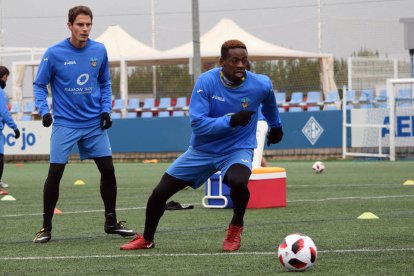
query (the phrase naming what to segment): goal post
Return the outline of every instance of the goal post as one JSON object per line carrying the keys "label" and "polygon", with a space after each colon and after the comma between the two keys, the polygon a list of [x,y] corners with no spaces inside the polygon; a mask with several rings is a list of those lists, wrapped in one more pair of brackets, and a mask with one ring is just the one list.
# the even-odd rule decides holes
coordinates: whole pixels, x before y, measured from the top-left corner
{"label": "goal post", "polygon": [[381,103],[377,100],[373,100],[370,104],[371,108],[362,108],[363,103],[354,103],[353,108],[349,109],[349,99],[347,99],[347,91],[345,86],[344,88],[342,108],[343,106],[343,159],[348,156],[361,157],[366,157],[387,158],[393,162],[397,157],[402,158],[414,157],[414,103],[413,99],[414,79],[410,78],[405,79],[387,79],[386,83],[387,97]]}
{"label": "goal post", "polygon": [[[347,109],[349,104],[347,97],[347,91],[344,86],[343,106],[342,105],[343,115],[343,148],[342,155],[344,159],[348,156],[359,157],[367,157],[388,158],[392,159],[389,153],[383,151],[383,139],[381,139],[381,130],[385,128],[389,128],[389,126],[381,123],[371,121],[372,113],[370,109],[359,109],[357,104],[352,103],[353,107],[352,109]],[[354,119],[357,118],[357,123]]]}

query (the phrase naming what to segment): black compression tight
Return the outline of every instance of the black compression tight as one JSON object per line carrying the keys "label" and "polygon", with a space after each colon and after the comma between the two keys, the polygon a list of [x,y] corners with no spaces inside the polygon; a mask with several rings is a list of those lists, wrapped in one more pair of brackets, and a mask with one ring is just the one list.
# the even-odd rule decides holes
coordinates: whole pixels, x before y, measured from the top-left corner
{"label": "black compression tight", "polygon": [[2,180],[2,178],[4,167],[4,154],[0,154],[0,180]]}
{"label": "black compression tight", "polygon": [[[94,158],[94,160],[101,174],[100,187],[101,196],[104,202],[106,220],[107,218],[107,223],[112,224],[116,221],[116,217],[115,210],[117,189],[114,166],[113,165],[112,157],[107,157]],[[49,231],[51,231],[53,214],[59,197],[59,192],[60,182],[64,172],[65,164],[61,164],[51,163],[49,169],[48,175],[44,185],[43,200],[44,205],[43,210],[44,213],[43,218],[43,227]]]}
{"label": "black compression tight", "polygon": [[101,175],[100,184],[100,191],[102,199],[104,203],[105,212],[105,216],[107,220],[107,224],[112,224],[116,223],[116,213],[115,209],[116,207],[117,189],[117,185],[112,157],[105,157],[95,158],[94,160],[99,170]]}
{"label": "black compression tight", "polygon": [[46,230],[51,231],[52,227],[52,219],[53,215],[59,196],[59,188],[61,179],[65,168],[65,164],[61,164],[51,163],[49,167],[48,177],[47,178],[44,185],[43,198],[43,226]]}
{"label": "black compression tight", "polygon": [[230,187],[230,196],[232,200],[233,206],[233,216],[230,224],[237,225],[244,225],[244,217],[248,202],[250,197],[250,193],[248,189],[248,181],[250,177],[251,173],[250,169],[244,165],[236,163],[231,166],[226,173],[224,178],[224,182]]}
{"label": "black compression tight", "polygon": [[[158,224],[165,211],[165,205],[168,199],[176,193],[186,187],[192,185],[192,182],[184,181],[164,173],[159,183],[153,191],[147,202],[145,227],[143,237],[148,241],[153,241]],[[243,225],[243,220],[245,212],[250,195],[247,185],[251,172],[249,168],[241,164],[235,164],[230,167],[225,176],[225,182],[230,186],[231,190],[230,194],[233,204],[233,217],[231,221],[231,224]]]}
{"label": "black compression tight", "polygon": [[156,229],[160,220],[164,213],[167,200],[176,193],[186,187],[192,184],[192,182],[184,181],[164,173],[158,185],[154,189],[148,200],[147,204],[146,213],[146,219],[145,223],[144,238],[148,241],[152,241],[154,237]]}

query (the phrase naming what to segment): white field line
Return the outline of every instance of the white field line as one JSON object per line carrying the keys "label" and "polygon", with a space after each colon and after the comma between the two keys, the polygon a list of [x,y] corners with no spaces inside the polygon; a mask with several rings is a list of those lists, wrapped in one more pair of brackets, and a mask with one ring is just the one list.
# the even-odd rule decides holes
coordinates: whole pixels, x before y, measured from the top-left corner
{"label": "white field line", "polygon": [[[333,186],[331,185],[326,185],[320,184],[322,185],[314,184],[295,184],[290,186],[288,183],[287,187],[288,189],[305,188],[333,188]],[[347,184],[343,187],[349,188],[356,187],[396,187],[396,184],[394,183],[392,184],[386,183],[384,184]]]}
{"label": "white field line", "polygon": [[[379,199],[402,198],[414,197],[414,195],[396,195],[394,196],[385,196],[363,197],[337,197],[318,199],[307,199],[293,200],[287,201],[287,203],[306,202],[319,202],[337,200],[362,200]],[[89,210],[69,211],[65,211],[64,214],[72,214],[89,213],[104,212],[103,208],[98,210]],[[40,216],[44,214],[42,213],[33,213],[31,214],[13,214],[1,215],[0,218],[14,217],[33,216]],[[117,211],[131,210],[135,210],[146,209],[146,207],[131,207],[129,208],[117,208]],[[200,204],[191,203],[189,204],[181,204],[184,205],[202,205]]]}
{"label": "white field line", "polygon": [[[161,254],[133,254],[101,255],[68,256],[39,256],[17,257],[0,257],[0,261],[17,261],[24,260],[22,261],[33,260],[57,260],[80,259],[94,259],[117,258],[146,257],[186,257],[193,256],[191,257],[220,256],[237,256],[270,255],[277,255],[277,252],[244,252],[226,253],[175,253],[167,254],[169,253]],[[373,253],[396,252],[414,252],[414,248],[394,248],[376,249],[362,248],[360,249],[336,250],[319,250],[318,254],[346,253]]]}
{"label": "white field line", "polygon": [[[71,214],[90,213],[103,212],[104,210],[102,209],[98,209],[100,210],[88,210],[70,211],[65,211],[64,214]],[[12,214],[4,215],[0,216],[0,218],[13,217],[32,216],[36,216],[43,215],[43,213],[34,213],[30,214]],[[132,207],[128,208],[118,208],[115,210],[119,211],[128,210],[133,210],[146,209],[146,207]]]}
{"label": "white field line", "polygon": [[301,202],[318,202],[334,200],[360,200],[379,199],[399,198],[401,198],[414,197],[414,195],[397,195],[393,196],[380,196],[362,197],[358,196],[350,197],[337,197],[318,199],[312,199],[306,200],[308,199],[295,200],[287,201],[288,203]]}

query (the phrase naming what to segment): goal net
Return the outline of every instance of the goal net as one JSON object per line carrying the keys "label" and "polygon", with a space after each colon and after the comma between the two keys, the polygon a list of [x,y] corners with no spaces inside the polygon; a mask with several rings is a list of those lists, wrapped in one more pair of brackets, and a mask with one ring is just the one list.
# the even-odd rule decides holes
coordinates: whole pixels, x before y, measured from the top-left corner
{"label": "goal net", "polygon": [[384,88],[386,84],[386,80],[392,78],[392,79],[403,78],[409,78],[410,74],[410,64],[408,60],[402,60],[386,58],[362,57],[350,57],[348,60],[348,89],[358,91],[365,89],[377,89]]}
{"label": "goal net", "polygon": [[387,158],[394,160],[397,158],[414,158],[414,103],[413,99],[414,79],[387,79],[386,84],[386,93],[382,98],[377,95],[367,103],[358,103],[354,104],[352,109],[346,109],[349,103],[345,90],[343,101],[343,158],[349,156]]}

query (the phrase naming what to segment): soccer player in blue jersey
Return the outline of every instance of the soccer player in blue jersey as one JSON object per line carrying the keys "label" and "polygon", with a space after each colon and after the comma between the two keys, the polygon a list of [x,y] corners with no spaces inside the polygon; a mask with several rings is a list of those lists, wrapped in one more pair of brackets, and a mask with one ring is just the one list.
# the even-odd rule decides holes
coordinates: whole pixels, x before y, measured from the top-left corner
{"label": "soccer player in blue jersey", "polygon": [[[104,231],[109,234],[118,234],[122,236],[133,236],[135,232],[129,229],[121,222],[117,221],[115,209],[116,205],[117,186],[110,143],[106,130],[111,127],[112,92],[107,53],[104,45],[89,39],[93,16],[91,10],[84,6],[76,6],[69,10],[67,25],[71,33],[70,37],[49,48],[44,55],[38,70],[34,85],[35,102],[41,116],[43,127],[49,127],[53,124],[50,149],[50,165],[48,175],[44,185],[43,201],[44,205],[43,226],[34,238],[34,243],[45,243],[51,239],[53,213],[59,196],[59,185],[72,148],[77,143],[81,159],[93,159],[96,164],[101,175],[100,190],[105,209],[105,218]],[[48,92],[47,85],[50,84],[52,96],[53,118],[47,100]]]}
{"label": "soccer player in blue jersey", "polygon": [[283,133],[271,81],[267,76],[261,75],[246,71],[248,53],[245,44],[237,40],[228,40],[221,47],[220,67],[207,71],[199,77],[193,90],[190,105],[189,112],[192,134],[188,150],[173,162],[162,177],[150,196],[147,203],[145,227],[143,235],[137,234],[134,239],[119,249],[124,250],[148,249],[154,247],[154,236],[160,219],[164,213],[166,201],[173,195],[188,186],[198,188],[213,174],[217,171],[221,171],[224,176],[224,181],[229,185],[231,190],[230,194],[233,204],[233,215],[223,243],[223,251],[235,251],[240,248],[241,236],[243,230],[244,216],[250,195],[247,187],[251,172],[253,150],[256,146],[256,129],[258,117],[258,109],[262,103],[262,111],[269,125],[270,130],[267,135],[268,144],[278,143],[282,140]]}
{"label": "soccer player in blue jersey", "polygon": [[2,177],[4,168],[4,151],[5,137],[2,132],[4,128],[4,123],[10,128],[14,130],[15,135],[14,136],[17,140],[20,136],[20,132],[17,126],[8,110],[7,97],[5,93],[4,88],[6,87],[6,83],[10,74],[8,68],[4,66],[0,66],[0,188],[7,188],[9,184],[7,184],[2,181]]}

